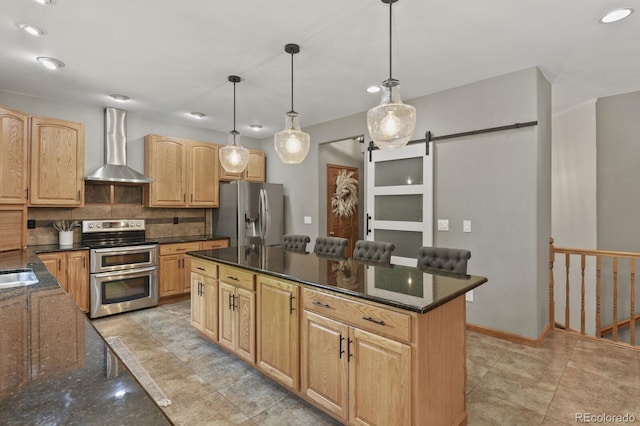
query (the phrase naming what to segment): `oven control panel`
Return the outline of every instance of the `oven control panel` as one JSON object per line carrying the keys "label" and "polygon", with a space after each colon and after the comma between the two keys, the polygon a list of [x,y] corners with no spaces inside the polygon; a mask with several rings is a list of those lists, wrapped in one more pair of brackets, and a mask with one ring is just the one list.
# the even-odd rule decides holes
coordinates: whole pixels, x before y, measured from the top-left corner
{"label": "oven control panel", "polygon": [[116,232],[138,230],[145,230],[145,219],[110,219],[108,220],[88,220],[82,221],[82,233],[103,232]]}

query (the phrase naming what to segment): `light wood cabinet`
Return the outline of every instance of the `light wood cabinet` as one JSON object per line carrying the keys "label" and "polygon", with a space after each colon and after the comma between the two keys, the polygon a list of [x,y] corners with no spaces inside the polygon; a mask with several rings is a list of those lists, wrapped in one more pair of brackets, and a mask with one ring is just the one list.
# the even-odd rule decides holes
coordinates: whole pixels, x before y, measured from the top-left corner
{"label": "light wood cabinet", "polygon": [[0,334],[0,372],[0,399],[13,393],[17,393],[29,381],[28,322],[27,294],[25,289],[14,289],[0,293],[0,323],[4,325],[3,330]]}
{"label": "light wood cabinet", "polygon": [[90,304],[89,273],[89,254],[88,250],[77,250],[75,251],[70,251],[46,253],[39,254],[39,258],[45,265],[52,275],[54,275],[61,286],[73,299],[78,307],[85,313],[89,312]]}
{"label": "light wood cabinet", "polygon": [[299,315],[298,302],[299,286],[288,282],[257,274],[258,299],[257,314],[257,364],[264,372],[287,387],[295,390],[299,389]]}
{"label": "light wood cabinet", "polygon": [[191,264],[192,258],[184,253],[191,251],[196,251],[217,248],[228,247],[228,240],[214,240],[177,243],[161,244],[159,250],[159,298],[177,296],[191,292],[192,285],[191,280]]}
{"label": "light wood cabinet", "polygon": [[218,282],[219,288],[219,329],[218,338],[220,344],[236,354],[240,358],[253,364],[256,362],[255,323],[255,283],[253,274],[220,265]]}
{"label": "light wood cabinet", "polygon": [[217,265],[210,263],[201,261],[197,259],[192,259],[191,284],[191,324],[206,337],[213,341],[218,341],[218,292]]}
{"label": "light wood cabinet", "polygon": [[218,166],[219,170],[219,181],[227,181],[242,180],[260,182],[265,182],[266,178],[265,156],[264,151],[258,150],[249,150],[249,161],[246,169],[240,173],[235,173],[227,172],[220,163]]}
{"label": "light wood cabinet", "polygon": [[218,207],[219,203],[218,167],[218,145],[152,134],[145,136],[145,174],[154,180],[144,187],[144,197],[145,205],[151,207],[190,207],[205,208]]}
{"label": "light wood cabinet", "polygon": [[85,137],[83,124],[49,118],[31,117],[30,152],[30,173],[28,197],[29,206],[48,207],[46,206],[77,207],[84,206],[84,151]]}
{"label": "light wood cabinet", "polygon": [[26,204],[27,200],[28,162],[28,116],[21,113],[0,107],[0,204]]}
{"label": "light wood cabinet", "polygon": [[0,234],[3,238],[0,238],[0,252],[23,249],[27,247],[27,208],[26,204],[8,204],[4,205],[0,205]]}
{"label": "light wood cabinet", "polygon": [[348,325],[330,318],[305,310],[303,314],[302,367],[302,391],[305,396],[337,417],[352,424],[386,425],[384,424],[411,425],[411,347],[407,345]]}

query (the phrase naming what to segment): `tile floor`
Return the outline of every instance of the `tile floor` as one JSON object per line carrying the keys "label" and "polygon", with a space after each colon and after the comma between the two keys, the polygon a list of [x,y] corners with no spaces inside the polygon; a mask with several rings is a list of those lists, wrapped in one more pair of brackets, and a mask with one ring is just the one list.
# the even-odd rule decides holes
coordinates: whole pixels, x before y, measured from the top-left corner
{"label": "tile floor", "polygon": [[[560,425],[576,423],[576,413],[619,415],[631,414],[640,424],[640,352],[553,332],[547,337],[540,348],[530,348],[472,332],[467,332],[467,405],[470,425]],[[203,338],[190,325],[189,302],[187,301],[95,320],[94,324],[103,336],[119,336],[171,400],[172,404],[163,410],[176,425],[217,425],[228,424],[261,425],[338,425],[336,421],[290,393],[246,364]]]}

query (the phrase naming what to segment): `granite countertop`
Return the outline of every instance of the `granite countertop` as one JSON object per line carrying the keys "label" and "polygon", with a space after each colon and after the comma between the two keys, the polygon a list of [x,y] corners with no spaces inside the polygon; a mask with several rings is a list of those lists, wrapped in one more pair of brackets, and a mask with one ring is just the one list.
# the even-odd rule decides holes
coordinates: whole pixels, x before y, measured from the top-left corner
{"label": "granite countertop", "polygon": [[229,238],[228,236],[224,236],[207,234],[206,235],[188,236],[178,236],[157,238],[153,238],[154,241],[157,241],[161,244],[175,243],[192,242],[198,241],[217,240],[228,240]]}
{"label": "granite countertop", "polygon": [[349,258],[337,259],[319,256],[313,253],[304,253],[285,250],[278,246],[242,246],[213,250],[192,251],[186,253],[195,257],[235,266],[315,287],[326,289],[419,313],[425,313],[487,282],[487,277],[430,272],[413,267],[395,265],[389,266],[371,266]]}
{"label": "granite countertop", "polygon": [[38,284],[0,290],[0,320],[2,324],[0,339],[0,416],[2,425],[47,424],[132,424],[149,425],[171,424],[158,406],[125,368],[107,368],[107,345],[86,317],[39,260],[35,249],[0,254],[0,269],[32,268],[39,280]]}

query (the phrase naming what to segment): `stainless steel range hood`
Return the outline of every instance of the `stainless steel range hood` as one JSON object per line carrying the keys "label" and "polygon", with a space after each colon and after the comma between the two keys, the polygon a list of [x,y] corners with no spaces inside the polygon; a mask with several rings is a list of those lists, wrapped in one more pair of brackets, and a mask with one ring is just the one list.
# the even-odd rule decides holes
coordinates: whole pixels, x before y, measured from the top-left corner
{"label": "stainless steel range hood", "polygon": [[114,108],[109,107],[105,108],[104,125],[104,156],[106,164],[102,166],[84,179],[90,181],[109,182],[139,184],[151,183],[153,180],[147,177],[126,165],[126,111]]}

